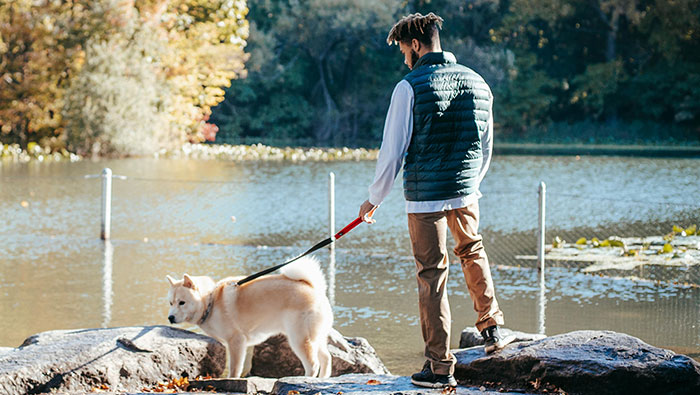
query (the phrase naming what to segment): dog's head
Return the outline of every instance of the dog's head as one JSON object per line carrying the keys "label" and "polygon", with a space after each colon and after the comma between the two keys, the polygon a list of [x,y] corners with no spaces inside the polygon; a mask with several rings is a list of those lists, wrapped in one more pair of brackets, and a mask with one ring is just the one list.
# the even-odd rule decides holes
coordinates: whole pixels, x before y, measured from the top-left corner
{"label": "dog's head", "polygon": [[201,314],[201,306],[203,302],[201,285],[198,285],[198,278],[189,276],[187,273],[182,280],[176,280],[169,276],[166,277],[171,286],[168,296],[170,307],[168,315],[169,322],[173,324],[184,322],[194,322],[198,318],[198,313]]}

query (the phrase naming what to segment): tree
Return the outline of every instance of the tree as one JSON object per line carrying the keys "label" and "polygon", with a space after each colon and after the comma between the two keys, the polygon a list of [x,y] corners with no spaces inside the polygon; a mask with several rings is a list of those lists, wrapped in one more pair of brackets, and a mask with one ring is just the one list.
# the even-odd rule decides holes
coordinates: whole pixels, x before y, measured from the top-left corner
{"label": "tree", "polygon": [[109,25],[94,22],[104,17],[105,9],[101,4],[83,4],[70,1],[38,1],[21,0],[0,3],[0,135],[5,141],[16,142],[25,147],[29,141],[43,141],[42,145],[60,146],[63,127],[61,112],[63,101],[63,91],[83,60],[82,44],[88,35],[105,35],[110,29]]}
{"label": "tree", "polygon": [[[241,0],[36,0],[20,0],[0,3],[0,137],[26,146],[29,141],[41,141],[43,145],[61,146],[65,137],[64,106],[67,112],[75,110],[80,104],[64,102],[65,92],[86,62],[86,47],[97,48],[106,42],[119,50],[127,50],[132,46],[144,48],[141,58],[148,60],[162,91],[170,94],[163,115],[167,121],[168,140],[176,142],[205,140],[205,132],[213,132],[213,125],[206,124],[212,107],[223,100],[224,88],[230,84],[230,80],[244,74],[243,64],[245,57],[243,50],[248,31],[246,2]],[[82,90],[93,95],[93,102],[101,100],[102,91]],[[148,29],[152,38],[131,33]],[[144,42],[130,44],[119,44],[123,38]],[[161,43],[159,49],[148,45],[148,41]],[[117,77],[126,75],[113,67]],[[102,56],[94,49],[90,56]],[[94,69],[87,73],[99,72]]]}
{"label": "tree", "polygon": [[111,35],[107,40],[88,40],[86,47],[86,62],[67,89],[64,115],[66,122],[67,141],[71,149],[79,154],[106,155],[139,155],[150,154],[173,143],[169,130],[167,114],[169,93],[158,72],[155,54],[163,43],[158,40],[150,28],[143,26],[126,28],[124,33]]}
{"label": "tree", "polygon": [[322,144],[373,144],[379,140],[391,88],[407,71],[396,48],[387,47],[384,40],[389,27],[403,14],[432,11],[446,18],[441,35],[444,49],[454,52],[459,61],[483,75],[495,93],[494,112],[500,136],[525,137],[551,132],[554,141],[581,140],[581,131],[598,127],[606,133],[620,129],[620,136],[651,135],[663,136],[663,132],[645,131],[688,130],[698,135],[700,104],[700,13],[699,0],[412,0],[403,2],[383,1],[372,4],[364,1],[262,0],[251,4],[250,18],[253,25],[249,46],[248,79],[235,81],[226,92],[226,100],[214,111],[213,119],[224,135],[259,139],[278,138]]}
{"label": "tree", "polygon": [[211,113],[211,108],[224,100],[224,88],[230,86],[230,81],[241,76],[245,76],[244,63],[246,56],[243,51],[248,35],[247,6],[244,0],[151,0],[138,2],[134,5],[140,12],[144,23],[153,25],[168,43],[168,51],[163,55],[162,62],[165,81],[169,84],[172,97],[169,111],[172,121],[173,133],[193,142],[200,142],[205,139],[204,132],[208,127],[207,121]]}
{"label": "tree", "polygon": [[[400,55],[385,43],[386,33],[393,22],[398,8],[397,0],[356,0],[352,1],[338,0],[275,1],[269,0],[253,4],[250,16],[254,25],[250,48],[251,57],[246,66],[251,72],[247,81],[237,81],[227,93],[233,102],[225,103],[216,112],[214,118],[228,135],[242,134],[266,137],[273,135],[301,135],[310,137],[316,143],[335,144],[369,138],[376,139],[381,133],[381,114],[386,107],[392,86],[400,77],[401,63],[396,61]],[[238,123],[231,122],[231,114],[248,112],[260,114],[261,119],[251,119]],[[267,128],[284,129],[282,133],[271,132]],[[244,97],[248,100],[247,104],[239,99]],[[286,120],[286,126],[276,120]]]}

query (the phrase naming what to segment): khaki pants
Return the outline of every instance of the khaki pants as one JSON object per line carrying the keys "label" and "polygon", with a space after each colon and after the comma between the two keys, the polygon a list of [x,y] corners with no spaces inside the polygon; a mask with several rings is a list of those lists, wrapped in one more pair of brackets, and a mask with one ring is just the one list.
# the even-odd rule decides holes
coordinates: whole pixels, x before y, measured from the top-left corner
{"label": "khaki pants", "polygon": [[446,246],[447,228],[449,228],[456,242],[454,252],[459,258],[469,292],[478,316],[476,326],[479,331],[493,325],[503,325],[503,315],[498,306],[488,261],[482,242],[482,237],[478,232],[479,212],[478,201],[466,207],[447,211],[428,213],[408,213],[408,225],[416,266],[416,274],[418,285],[420,318],[422,333],[425,343],[425,356],[432,362],[432,369],[435,374],[452,374],[454,370],[455,358],[450,352],[451,314],[446,290],[449,264],[448,253]]}

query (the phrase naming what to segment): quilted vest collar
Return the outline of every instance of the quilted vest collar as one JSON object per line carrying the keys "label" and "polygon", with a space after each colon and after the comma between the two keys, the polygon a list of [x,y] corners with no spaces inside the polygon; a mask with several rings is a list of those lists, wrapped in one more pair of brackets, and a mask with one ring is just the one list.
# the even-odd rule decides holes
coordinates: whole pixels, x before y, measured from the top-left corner
{"label": "quilted vest collar", "polygon": [[425,65],[435,65],[452,63],[456,63],[456,59],[454,55],[449,52],[444,51],[442,52],[431,52],[427,53],[420,58],[416,63],[413,68],[414,70],[419,67]]}

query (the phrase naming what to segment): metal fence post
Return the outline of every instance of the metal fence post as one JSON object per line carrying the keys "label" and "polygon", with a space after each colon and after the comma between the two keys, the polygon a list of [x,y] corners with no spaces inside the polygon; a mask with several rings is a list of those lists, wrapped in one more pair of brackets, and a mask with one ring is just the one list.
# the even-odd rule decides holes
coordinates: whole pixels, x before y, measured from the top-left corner
{"label": "metal fence post", "polygon": [[[329,245],[329,269],[328,278],[329,276],[328,287],[329,301],[332,307],[335,305],[335,277],[336,273],[335,264],[335,241]],[[329,172],[329,231],[331,239],[335,234],[335,176],[333,172]]]}
{"label": "metal fence post", "polygon": [[546,198],[546,186],[544,182],[541,182],[538,189],[539,202],[538,215],[538,228],[539,232],[538,237],[538,260],[539,282],[539,294],[537,310],[538,315],[537,319],[538,325],[538,333],[545,334],[545,324],[546,294],[545,271],[545,220]]}
{"label": "metal fence post", "polygon": [[102,212],[101,235],[101,240],[110,240],[111,215],[111,206],[112,184],[112,170],[109,168],[104,168],[102,174]]}
{"label": "metal fence post", "polygon": [[[335,234],[335,175],[333,172],[329,172],[328,197],[329,195],[329,234],[332,238]],[[331,243],[329,247],[332,252],[336,251],[335,250],[335,243]]]}
{"label": "metal fence post", "polygon": [[123,180],[127,180],[127,176],[113,175],[111,168],[104,168],[101,174],[97,175],[85,175],[84,179],[98,178],[102,178],[102,209],[101,232],[100,236],[102,240],[110,240],[111,216],[111,206],[112,184],[112,178],[118,178]]}
{"label": "metal fence post", "polygon": [[539,202],[538,219],[538,231],[539,229],[538,238],[538,270],[540,271],[540,275],[542,279],[544,278],[545,266],[545,219],[546,197],[546,186],[544,182],[541,182],[538,189]]}

